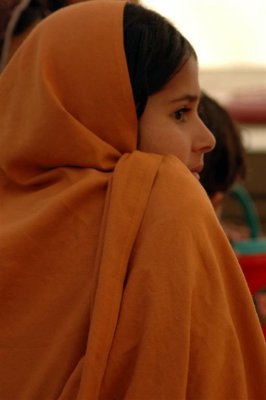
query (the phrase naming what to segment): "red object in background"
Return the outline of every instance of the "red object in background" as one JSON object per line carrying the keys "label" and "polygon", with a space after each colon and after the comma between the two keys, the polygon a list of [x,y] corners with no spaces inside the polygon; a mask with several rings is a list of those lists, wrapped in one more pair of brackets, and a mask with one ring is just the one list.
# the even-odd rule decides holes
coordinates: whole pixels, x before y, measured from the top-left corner
{"label": "red object in background", "polygon": [[233,118],[238,121],[244,123],[266,123],[266,88],[259,90],[248,90],[236,92],[232,95],[226,103],[225,106],[228,111]]}
{"label": "red object in background", "polygon": [[265,338],[266,340],[266,254],[255,254],[251,255],[243,255],[238,257],[238,259],[242,269],[253,298],[260,321]]}

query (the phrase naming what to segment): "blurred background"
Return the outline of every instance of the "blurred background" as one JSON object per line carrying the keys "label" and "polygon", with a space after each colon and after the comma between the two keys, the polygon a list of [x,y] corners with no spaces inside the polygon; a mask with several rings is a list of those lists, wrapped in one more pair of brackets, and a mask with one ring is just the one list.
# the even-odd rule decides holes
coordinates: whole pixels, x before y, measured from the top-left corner
{"label": "blurred background", "polygon": [[[246,186],[258,210],[264,234],[266,233],[266,23],[266,0],[187,0],[183,1],[173,0],[142,0],[141,3],[159,12],[171,20],[174,24],[190,41],[195,48],[198,55],[200,71],[200,80],[202,88],[226,107],[231,114],[240,124],[247,155],[247,162],[248,166]],[[243,222],[243,213],[238,204],[233,199],[228,198],[224,212],[224,218],[239,223]]]}

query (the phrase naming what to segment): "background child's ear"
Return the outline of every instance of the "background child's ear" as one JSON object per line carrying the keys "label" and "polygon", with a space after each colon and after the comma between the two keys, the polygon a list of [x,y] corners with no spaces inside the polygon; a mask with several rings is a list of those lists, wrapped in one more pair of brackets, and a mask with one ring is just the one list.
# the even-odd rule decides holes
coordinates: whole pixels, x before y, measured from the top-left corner
{"label": "background child's ear", "polygon": [[211,201],[215,211],[219,219],[221,216],[221,215],[223,207],[223,203],[225,195],[224,193],[219,191],[220,192],[215,192],[210,198]]}

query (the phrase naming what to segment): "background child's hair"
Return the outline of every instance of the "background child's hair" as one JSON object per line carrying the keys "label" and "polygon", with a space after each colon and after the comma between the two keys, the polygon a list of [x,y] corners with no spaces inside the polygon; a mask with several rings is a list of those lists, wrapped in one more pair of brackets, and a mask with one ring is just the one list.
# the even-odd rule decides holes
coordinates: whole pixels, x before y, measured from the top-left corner
{"label": "background child's hair", "polygon": [[199,115],[201,119],[215,137],[216,141],[216,145],[213,151],[204,155],[204,168],[201,174],[201,182],[210,197],[217,192],[226,192],[231,186],[237,178],[244,178],[246,173],[245,155],[245,151],[242,143],[239,129],[227,111],[215,100],[202,92],[199,108]]}

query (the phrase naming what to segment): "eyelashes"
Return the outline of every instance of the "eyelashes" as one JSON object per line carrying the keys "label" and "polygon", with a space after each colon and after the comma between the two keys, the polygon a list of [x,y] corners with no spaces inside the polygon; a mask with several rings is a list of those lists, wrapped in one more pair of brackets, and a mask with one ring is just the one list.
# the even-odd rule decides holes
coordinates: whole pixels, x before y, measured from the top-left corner
{"label": "eyelashes", "polygon": [[174,112],[174,118],[178,121],[184,122],[186,120],[186,116],[191,110],[189,108],[185,107],[182,108]]}

